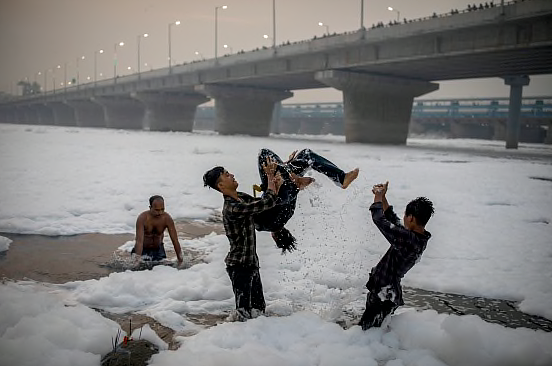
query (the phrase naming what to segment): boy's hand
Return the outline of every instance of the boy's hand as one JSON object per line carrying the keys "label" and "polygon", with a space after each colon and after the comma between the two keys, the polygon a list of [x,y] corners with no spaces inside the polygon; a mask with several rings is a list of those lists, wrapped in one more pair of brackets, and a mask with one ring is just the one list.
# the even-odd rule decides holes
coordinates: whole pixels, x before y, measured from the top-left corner
{"label": "boy's hand", "polygon": [[278,193],[280,188],[284,181],[280,173],[281,172],[277,172],[274,177],[274,181],[276,190],[275,192]]}
{"label": "boy's hand", "polygon": [[289,162],[294,158],[297,153],[297,150],[293,151],[289,156],[289,158],[287,162]]}
{"label": "boy's hand", "polygon": [[276,170],[277,164],[275,160],[269,157],[267,157],[264,164],[263,165],[263,169],[264,171],[267,175],[269,179],[273,177],[274,177]]}
{"label": "boy's hand", "polygon": [[374,185],[372,191],[374,195],[383,197],[384,196],[385,196],[387,191],[389,182],[388,181],[384,184],[378,184]]}

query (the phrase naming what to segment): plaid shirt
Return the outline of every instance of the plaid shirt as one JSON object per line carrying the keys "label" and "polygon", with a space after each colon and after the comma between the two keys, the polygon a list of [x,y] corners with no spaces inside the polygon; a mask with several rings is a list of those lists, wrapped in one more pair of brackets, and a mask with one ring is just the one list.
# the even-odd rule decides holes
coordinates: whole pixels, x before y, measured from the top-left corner
{"label": "plaid shirt", "polygon": [[[402,296],[402,291],[400,283],[405,274],[418,262],[431,236],[429,232],[426,231],[422,234],[409,230],[402,226],[399,219],[390,205],[384,213],[382,202],[376,202],[371,205],[370,209],[373,221],[381,232],[391,245],[380,261],[372,270],[370,274],[370,278],[366,286],[371,293],[380,294],[380,298],[387,296],[387,298],[399,306],[404,304]],[[382,290],[386,293],[381,294]]]}
{"label": "plaid shirt", "polygon": [[225,231],[230,243],[230,250],[225,259],[226,266],[244,266],[259,267],[259,262],[256,250],[256,241],[254,219],[254,215],[268,209],[274,207],[277,202],[277,196],[270,190],[264,194],[262,198],[255,198],[243,192],[238,192],[238,196],[241,200],[236,200],[229,196],[224,195],[224,204],[222,212]]}

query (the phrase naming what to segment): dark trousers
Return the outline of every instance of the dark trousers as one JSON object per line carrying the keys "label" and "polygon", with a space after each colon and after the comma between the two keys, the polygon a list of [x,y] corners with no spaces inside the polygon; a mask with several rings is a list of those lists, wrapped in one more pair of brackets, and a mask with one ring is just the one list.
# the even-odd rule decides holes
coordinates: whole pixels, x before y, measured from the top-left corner
{"label": "dark trousers", "polygon": [[[161,243],[158,248],[152,249],[147,248],[143,248],[142,254],[142,258],[143,260],[160,261],[166,258],[166,252],[165,252],[163,243]],[[131,252],[131,254],[135,254],[135,248],[133,248]]]}
{"label": "dark trousers", "polygon": [[243,321],[244,320],[252,318],[252,310],[255,309],[261,313],[264,313],[266,306],[264,298],[261,279],[259,269],[254,267],[228,266],[226,269],[232,284],[233,290],[235,297],[236,310],[238,314],[238,319]]}
{"label": "dark trousers", "polygon": [[289,171],[299,176],[302,176],[311,168],[320,173],[325,175],[341,187],[346,173],[330,161],[309,149],[304,149],[298,152],[292,160],[285,164],[280,157],[269,149],[261,149],[258,159],[258,168],[261,179],[263,191],[266,190],[267,184],[267,178],[263,169],[263,165],[268,157],[272,158],[278,163],[277,172],[280,172],[285,182],[290,180]]}
{"label": "dark trousers", "polygon": [[327,176],[338,185],[341,186],[345,175],[345,173],[330,161],[308,149],[304,149],[297,153],[295,157],[288,163],[284,163],[280,157],[272,151],[268,149],[261,149],[258,158],[258,168],[261,181],[261,190],[266,191],[268,183],[268,179],[264,171],[263,166],[269,157],[275,160],[278,165],[276,170],[283,177],[283,182],[279,190],[278,195],[280,199],[280,204],[255,216],[255,223],[257,231],[267,231],[276,232],[280,231],[291,218],[295,211],[297,197],[299,190],[291,178],[290,172],[301,177],[311,168]]}
{"label": "dark trousers", "polygon": [[396,304],[389,300],[381,301],[377,294],[371,293],[373,292],[368,292],[366,304],[366,308],[359,323],[363,330],[366,330],[372,327],[380,327],[386,317],[394,312],[398,307]]}

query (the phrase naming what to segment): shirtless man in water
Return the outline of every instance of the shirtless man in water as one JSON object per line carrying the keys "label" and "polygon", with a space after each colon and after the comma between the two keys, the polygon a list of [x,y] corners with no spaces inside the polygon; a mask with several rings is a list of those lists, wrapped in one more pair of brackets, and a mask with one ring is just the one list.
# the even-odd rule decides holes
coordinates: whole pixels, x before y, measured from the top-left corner
{"label": "shirtless man in water", "polygon": [[176,228],[173,219],[169,214],[165,212],[164,201],[163,196],[155,195],[149,198],[150,209],[141,213],[138,217],[136,223],[136,239],[135,246],[131,253],[136,254],[137,259],[146,259],[158,261],[166,258],[163,242],[165,228],[167,229],[175,250],[179,265],[183,261],[180,244],[178,240]]}

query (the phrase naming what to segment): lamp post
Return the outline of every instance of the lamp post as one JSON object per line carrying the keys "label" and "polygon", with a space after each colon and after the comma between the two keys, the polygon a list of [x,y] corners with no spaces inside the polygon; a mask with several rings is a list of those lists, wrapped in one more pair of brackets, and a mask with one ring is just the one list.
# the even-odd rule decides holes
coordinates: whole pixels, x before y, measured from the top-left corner
{"label": "lamp post", "polygon": [[53,92],[55,95],[56,89],[56,76],[55,71],[56,69],[60,69],[61,67],[61,65],[56,65],[58,66],[53,69]]}
{"label": "lamp post", "polygon": [[222,46],[226,49],[229,49],[230,50],[230,54],[234,53],[233,52],[232,46],[231,48],[229,45],[225,44]]}
{"label": "lamp post", "polygon": [[85,58],[85,56],[81,56],[76,59],[76,65],[77,77],[76,79],[77,89],[79,88],[80,80],[79,62],[80,59],[84,60]]}
{"label": "lamp post", "polygon": [[117,61],[118,63],[117,56],[117,46],[124,46],[124,42],[114,43],[114,72],[113,79],[114,77],[114,82],[116,82],[117,72]]}
{"label": "lamp post", "polygon": [[360,20],[360,29],[364,29],[364,0],[361,0]]}
{"label": "lamp post", "polygon": [[394,7],[389,6],[388,9],[390,11],[395,11],[397,14],[397,21],[400,21],[400,11],[397,11],[399,10],[392,8]]}
{"label": "lamp post", "polygon": [[318,25],[320,26],[324,26],[326,29],[326,34],[329,35],[329,27],[328,25],[321,22],[319,22]]}
{"label": "lamp post", "polygon": [[273,38],[272,36],[273,43],[273,47],[275,50],[276,46],[276,11],[275,0],[273,0]]}
{"label": "lamp post", "polygon": [[202,60],[206,59],[204,57],[200,52],[196,51],[195,52],[194,51],[195,55],[201,57]]}
{"label": "lamp post", "polygon": [[171,35],[171,27],[174,25],[180,25],[181,22],[177,20],[178,21],[173,22],[168,24],[168,55],[169,69],[169,73],[173,72],[172,71],[172,59],[171,50],[172,46]]}
{"label": "lamp post", "polygon": [[144,33],[137,36],[137,67],[138,79],[140,79],[140,68],[141,62],[140,58],[141,54],[140,49],[140,41],[142,37],[145,38],[146,38],[150,35],[148,33]]}
{"label": "lamp post", "polygon": [[219,8],[223,9],[227,9],[227,6],[225,5],[221,6],[219,6],[215,7],[215,59],[219,58],[218,57],[218,10]]}
{"label": "lamp post", "polygon": [[100,50],[94,51],[94,86],[96,86],[97,82],[97,54],[103,54],[105,50],[101,49]]}
{"label": "lamp post", "polygon": [[67,85],[67,62],[65,62],[64,65],[64,84],[63,82],[64,89],[64,93],[66,93]]}

